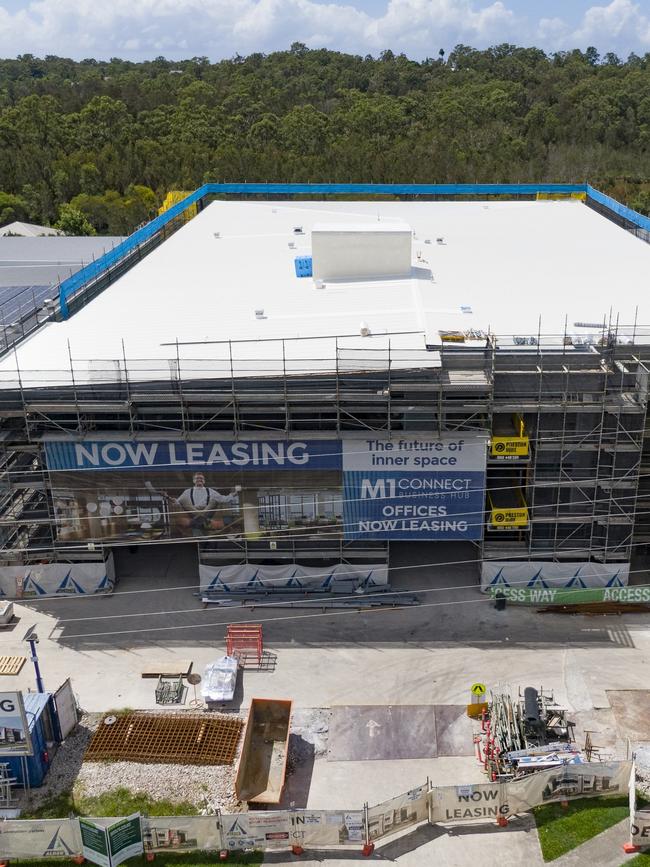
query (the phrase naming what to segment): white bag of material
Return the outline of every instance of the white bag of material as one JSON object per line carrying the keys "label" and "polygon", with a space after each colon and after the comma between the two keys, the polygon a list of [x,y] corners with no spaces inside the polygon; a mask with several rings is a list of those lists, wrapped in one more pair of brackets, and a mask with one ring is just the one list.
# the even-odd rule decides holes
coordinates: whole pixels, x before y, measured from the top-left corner
{"label": "white bag of material", "polygon": [[238,662],[235,657],[225,656],[207,665],[204,674],[202,681],[201,693],[204,700],[214,702],[225,702],[233,699],[237,677]]}

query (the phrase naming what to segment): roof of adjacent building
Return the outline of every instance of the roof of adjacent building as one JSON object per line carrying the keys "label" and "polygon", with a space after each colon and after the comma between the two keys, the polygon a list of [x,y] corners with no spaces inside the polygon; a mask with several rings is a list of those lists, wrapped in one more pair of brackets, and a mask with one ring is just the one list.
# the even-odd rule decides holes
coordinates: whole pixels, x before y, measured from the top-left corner
{"label": "roof of adjacent building", "polygon": [[54,228],[47,226],[43,226],[27,223],[20,221],[15,221],[0,228],[0,236],[22,236],[27,237],[50,236],[58,236],[63,235],[63,232]]}
{"label": "roof of adjacent building", "polygon": [[[385,367],[389,344],[393,366],[439,366],[442,337],[455,331],[469,345],[483,345],[488,332],[498,337],[499,347],[532,347],[541,333],[543,345],[561,347],[567,334],[575,344],[597,342],[602,326],[617,323],[619,339],[650,341],[650,302],[645,287],[650,267],[650,247],[578,201],[352,202],[348,201],[268,202],[215,201],[67,321],[48,323],[19,346],[16,354],[24,385],[70,384],[68,346],[74,360],[75,382],[111,380],[118,377],[124,355],[129,359],[129,376],[148,379],[169,378],[171,366],[179,362],[184,377],[242,376],[332,370],[337,365],[354,369]],[[405,222],[413,229],[411,277],[328,282],[319,289],[311,277],[297,277],[294,258],[311,255],[311,231],[314,225],[368,226],[369,221]],[[0,362],[0,375],[5,381],[15,378],[16,357],[12,354]]]}
{"label": "roof of adjacent building", "polygon": [[57,284],[122,241],[122,237],[108,237],[102,236],[82,237],[58,235],[46,237],[0,237],[0,287],[21,286],[45,286]]}

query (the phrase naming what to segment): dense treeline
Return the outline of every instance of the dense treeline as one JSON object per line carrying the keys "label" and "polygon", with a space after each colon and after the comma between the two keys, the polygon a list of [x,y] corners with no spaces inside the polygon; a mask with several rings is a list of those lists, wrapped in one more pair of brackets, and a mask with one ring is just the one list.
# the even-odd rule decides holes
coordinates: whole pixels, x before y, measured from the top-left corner
{"label": "dense treeline", "polygon": [[644,212],[650,205],[650,108],[650,54],[622,61],[611,53],[600,59],[595,49],[547,54],[538,49],[501,45],[482,51],[459,45],[450,55],[416,62],[386,50],[379,58],[354,56],[295,44],[289,51],[235,58],[212,64],[204,57],[175,63],[161,58],[139,64],[116,59],[105,62],[24,55],[14,60],[0,60],[0,224],[22,219],[111,233],[125,233],[150,216],[168,189],[193,189],[205,180],[486,182],[579,181],[587,179]]}

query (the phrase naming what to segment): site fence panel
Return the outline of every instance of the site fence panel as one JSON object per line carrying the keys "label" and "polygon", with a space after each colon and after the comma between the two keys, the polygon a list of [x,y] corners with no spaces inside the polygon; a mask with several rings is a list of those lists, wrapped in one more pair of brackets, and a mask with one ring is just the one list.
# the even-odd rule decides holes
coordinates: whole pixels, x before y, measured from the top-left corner
{"label": "site fence panel", "polygon": [[395,797],[368,808],[368,836],[370,841],[374,842],[384,837],[394,834],[414,825],[427,821],[429,817],[429,800],[428,796],[429,788],[427,783]]}
{"label": "site fence panel", "polygon": [[49,820],[6,820],[0,822],[0,858],[9,860],[41,858],[72,857],[81,854],[82,848],[78,819],[51,819]]}
{"label": "site fence panel", "polygon": [[195,850],[208,851],[220,851],[223,847],[222,836],[219,816],[206,816],[143,817],[142,821],[144,850],[155,852],[183,852]]}
{"label": "site fence panel", "polygon": [[[384,802],[360,810],[309,810],[245,812],[207,816],[141,817],[142,841],[146,852],[232,851],[247,850],[269,851],[288,850],[295,846],[313,850],[352,847],[357,849],[425,822],[446,824],[494,821],[528,811],[541,804],[578,798],[622,795],[634,788],[633,762],[624,761],[565,765],[506,782],[482,783],[468,785],[431,787],[428,782]],[[10,859],[29,858],[73,857],[83,850],[78,818],[55,820],[9,820],[0,822],[0,858]],[[640,846],[650,839],[650,811],[638,810],[632,796],[630,802],[631,840]],[[100,828],[122,820],[90,817],[84,821]]]}

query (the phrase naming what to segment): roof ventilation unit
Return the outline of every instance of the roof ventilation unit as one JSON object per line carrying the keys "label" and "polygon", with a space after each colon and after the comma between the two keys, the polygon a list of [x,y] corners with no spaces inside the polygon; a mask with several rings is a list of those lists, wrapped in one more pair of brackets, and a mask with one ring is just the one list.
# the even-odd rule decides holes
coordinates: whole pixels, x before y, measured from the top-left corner
{"label": "roof ventilation unit", "polygon": [[215,239],[219,239],[221,237],[220,232],[217,231],[213,233],[213,235]]}
{"label": "roof ventilation unit", "polygon": [[295,226],[293,229],[293,234],[296,235],[302,235],[304,234],[303,227],[301,226]]}
{"label": "roof ventilation unit", "polygon": [[444,237],[437,237],[436,240],[437,244],[442,245],[446,244],[445,243],[445,241]]}
{"label": "roof ventilation unit", "polygon": [[360,324],[360,335],[363,337],[367,337],[371,336],[371,331],[368,325],[364,320]]}
{"label": "roof ventilation unit", "polygon": [[265,315],[264,308],[257,308],[259,309],[255,309],[255,318],[259,320],[267,318]]}

